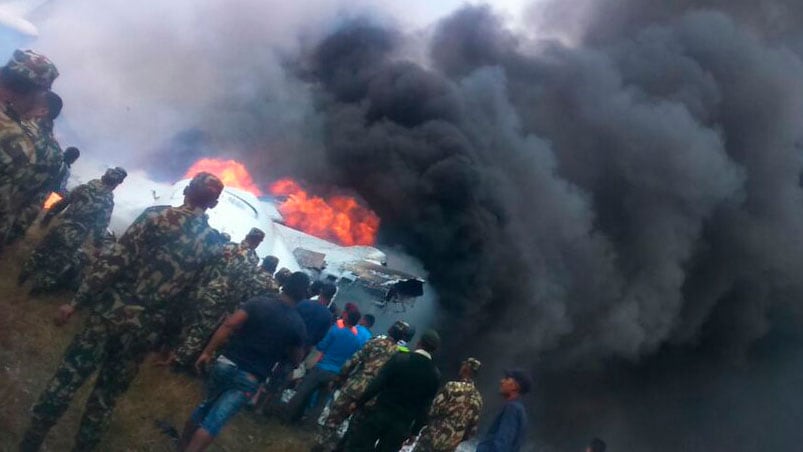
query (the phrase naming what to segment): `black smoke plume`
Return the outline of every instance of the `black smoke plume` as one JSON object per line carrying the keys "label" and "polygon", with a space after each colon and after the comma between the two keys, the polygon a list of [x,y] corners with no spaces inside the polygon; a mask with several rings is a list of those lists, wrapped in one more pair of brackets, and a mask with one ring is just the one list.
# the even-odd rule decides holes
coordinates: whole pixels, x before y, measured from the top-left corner
{"label": "black smoke plume", "polygon": [[[634,2],[605,1],[585,4],[583,31],[565,40],[533,38],[510,31],[487,7],[466,7],[439,23],[432,34],[427,62],[406,56],[405,35],[364,21],[349,22],[307,52],[298,71],[311,86],[323,124],[323,150],[331,183],[356,189],[383,218],[383,240],[401,244],[424,263],[441,296],[441,323],[448,333],[452,361],[476,350],[494,372],[509,362],[531,369],[540,381],[534,406],[537,443],[550,450],[579,450],[591,435],[606,436],[614,450],[777,450],[797,448],[801,438],[787,416],[801,418],[802,409],[782,403],[784,395],[800,398],[798,390],[785,394],[800,366],[783,362],[801,357],[800,318],[803,220],[800,141],[803,100],[803,66],[799,53],[800,8],[791,2],[770,2],[783,10],[784,29],[772,28],[766,4],[716,2],[665,7]],[[561,19],[560,9],[570,2],[558,2],[541,10]],[[772,381],[790,384],[779,391]]]}

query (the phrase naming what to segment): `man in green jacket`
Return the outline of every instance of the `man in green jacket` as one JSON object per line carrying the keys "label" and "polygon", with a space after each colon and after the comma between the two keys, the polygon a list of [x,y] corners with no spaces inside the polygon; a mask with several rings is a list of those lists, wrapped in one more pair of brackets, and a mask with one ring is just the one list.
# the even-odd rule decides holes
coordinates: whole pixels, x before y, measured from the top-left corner
{"label": "man in green jacket", "polygon": [[358,422],[350,428],[345,448],[347,452],[372,451],[397,452],[405,440],[425,424],[428,410],[439,386],[440,373],[432,360],[432,354],[440,344],[440,337],[433,329],[423,333],[415,351],[408,353],[398,353],[392,357],[358,399],[351,407],[352,411],[363,408],[367,402],[376,397],[375,405],[367,409]]}

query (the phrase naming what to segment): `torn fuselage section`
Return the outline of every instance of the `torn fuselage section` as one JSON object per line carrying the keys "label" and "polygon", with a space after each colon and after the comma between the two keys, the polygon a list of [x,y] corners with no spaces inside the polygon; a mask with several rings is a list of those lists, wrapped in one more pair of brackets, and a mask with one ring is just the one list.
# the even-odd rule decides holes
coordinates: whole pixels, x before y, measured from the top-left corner
{"label": "torn fuselage section", "polygon": [[348,272],[349,276],[354,275],[351,284],[358,285],[373,298],[373,305],[381,309],[390,309],[396,312],[403,312],[414,304],[417,298],[421,297],[424,292],[423,287],[425,282],[422,278],[367,261],[344,264],[344,269]]}

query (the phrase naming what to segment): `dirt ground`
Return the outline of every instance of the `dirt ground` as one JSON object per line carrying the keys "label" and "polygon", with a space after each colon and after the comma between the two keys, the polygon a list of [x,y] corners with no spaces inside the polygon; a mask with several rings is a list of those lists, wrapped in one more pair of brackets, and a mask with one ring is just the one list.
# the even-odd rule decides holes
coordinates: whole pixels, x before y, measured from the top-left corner
{"label": "dirt ground", "polygon": [[[28,297],[28,286],[17,287],[16,278],[23,262],[42,233],[34,227],[24,241],[5,250],[0,257],[0,451],[15,451],[29,419],[29,409],[55,370],[68,343],[82,326],[84,318],[79,313],[65,327],[56,327],[52,320],[59,305],[69,299],[69,293]],[[153,365],[152,357],[143,364],[138,376],[127,393],[118,402],[109,431],[97,450],[104,451],[175,451],[174,442],[156,427],[156,420],[163,420],[180,429],[185,419],[202,397],[202,380]],[[312,436],[311,431],[283,426],[277,420],[243,411],[226,428],[209,451],[308,451]],[[71,449],[85,400],[93,383],[86,384],[58,425],[53,428],[42,450],[48,451],[67,451]]]}

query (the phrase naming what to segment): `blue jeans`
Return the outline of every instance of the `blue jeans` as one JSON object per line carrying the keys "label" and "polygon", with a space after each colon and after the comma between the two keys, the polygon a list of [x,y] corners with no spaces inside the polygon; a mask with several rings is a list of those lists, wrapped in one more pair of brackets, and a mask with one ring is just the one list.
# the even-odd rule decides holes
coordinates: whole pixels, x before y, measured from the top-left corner
{"label": "blue jeans", "polygon": [[207,397],[193,412],[191,416],[192,420],[212,436],[216,437],[225,424],[240,410],[257,391],[259,384],[258,378],[249,373],[242,371],[234,364],[219,359],[214,365],[207,382]]}

